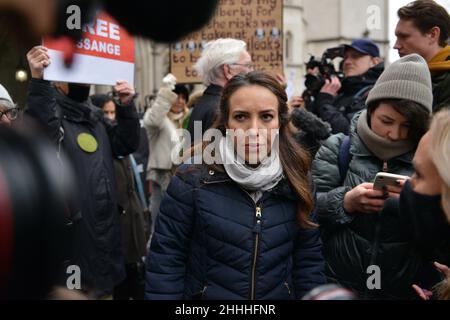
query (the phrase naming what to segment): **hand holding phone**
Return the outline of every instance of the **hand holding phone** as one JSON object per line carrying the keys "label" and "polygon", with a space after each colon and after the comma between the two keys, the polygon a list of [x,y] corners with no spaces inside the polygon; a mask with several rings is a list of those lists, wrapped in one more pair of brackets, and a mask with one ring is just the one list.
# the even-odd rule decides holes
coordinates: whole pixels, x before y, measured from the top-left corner
{"label": "hand holding phone", "polygon": [[383,172],[379,172],[376,176],[374,182],[374,190],[381,190],[387,192],[391,196],[396,196],[400,194],[401,189],[403,185],[402,181],[405,181],[411,178],[407,176],[388,173]]}
{"label": "hand holding phone", "polygon": [[356,213],[377,213],[381,211],[384,205],[385,199],[383,196],[383,191],[373,189],[373,183],[362,183],[351,190],[345,194],[344,199],[343,206],[346,212],[351,214]]}

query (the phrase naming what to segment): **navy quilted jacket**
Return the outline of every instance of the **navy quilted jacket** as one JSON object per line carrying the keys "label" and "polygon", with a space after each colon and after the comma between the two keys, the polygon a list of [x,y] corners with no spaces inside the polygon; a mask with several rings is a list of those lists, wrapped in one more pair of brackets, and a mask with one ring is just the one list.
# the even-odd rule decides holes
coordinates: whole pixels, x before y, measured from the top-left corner
{"label": "navy quilted jacket", "polygon": [[146,299],[223,299],[227,300],[246,299],[298,299],[311,289],[325,283],[324,266],[318,229],[307,230],[299,228],[296,222],[296,195],[284,179],[272,190],[264,193],[261,199],[255,203],[250,196],[224,173],[212,170],[204,166],[183,165],[172,180],[162,202],[148,258],[146,277]]}

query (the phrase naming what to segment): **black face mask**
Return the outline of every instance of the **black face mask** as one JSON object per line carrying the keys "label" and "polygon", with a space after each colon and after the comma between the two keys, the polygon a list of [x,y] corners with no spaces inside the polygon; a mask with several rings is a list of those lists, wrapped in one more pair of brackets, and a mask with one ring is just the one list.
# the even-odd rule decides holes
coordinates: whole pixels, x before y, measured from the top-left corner
{"label": "black face mask", "polygon": [[90,86],[81,85],[79,84],[69,83],[68,85],[69,91],[67,96],[71,99],[80,103],[84,102],[88,99],[90,91]]}
{"label": "black face mask", "polygon": [[444,214],[441,204],[441,195],[434,196],[430,196],[417,193],[412,188],[411,182],[407,181],[400,195],[400,212],[405,218],[405,222],[411,225],[414,237],[423,244],[426,242],[432,245],[436,245],[445,239],[449,237],[449,226]]}

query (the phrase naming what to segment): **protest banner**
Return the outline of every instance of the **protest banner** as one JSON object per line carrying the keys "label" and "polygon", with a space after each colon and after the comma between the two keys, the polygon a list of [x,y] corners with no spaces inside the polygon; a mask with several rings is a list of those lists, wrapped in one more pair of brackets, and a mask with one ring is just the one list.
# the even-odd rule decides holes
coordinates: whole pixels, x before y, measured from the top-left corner
{"label": "protest banner", "polygon": [[125,80],[134,86],[134,63],[135,59],[134,50],[134,40],[125,29],[120,26],[115,20],[105,13],[99,13],[93,23],[83,26],[83,37],[77,44],[73,63],[69,69],[64,65],[63,58],[63,49],[64,43],[58,39],[44,38],[43,45],[49,49],[49,54],[52,62],[50,66],[45,69],[44,74],[44,80],[102,85],[115,85],[117,80]]}
{"label": "protest banner", "polygon": [[247,43],[247,47],[257,70],[265,71],[274,74],[283,72],[283,35],[282,31],[283,21],[283,1],[279,0],[221,0],[215,15],[208,25],[198,32],[192,34],[182,41],[172,45],[170,55],[171,71],[177,78],[179,83],[197,83],[201,81],[193,66],[200,56],[205,44],[209,41],[221,38],[234,38],[243,40]]}

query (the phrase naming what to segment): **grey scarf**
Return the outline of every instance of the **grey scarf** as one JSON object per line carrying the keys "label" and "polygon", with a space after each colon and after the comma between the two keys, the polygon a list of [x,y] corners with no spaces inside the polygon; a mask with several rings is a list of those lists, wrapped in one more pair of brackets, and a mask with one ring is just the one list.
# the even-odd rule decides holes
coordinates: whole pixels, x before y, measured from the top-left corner
{"label": "grey scarf", "polygon": [[283,171],[278,153],[276,149],[272,151],[270,156],[261,161],[260,165],[256,168],[249,167],[236,153],[233,147],[230,139],[223,137],[220,141],[219,148],[220,156],[226,172],[230,177],[234,181],[240,185],[245,189],[253,191],[266,191],[275,187],[283,177]]}
{"label": "grey scarf", "polygon": [[358,135],[361,139],[366,147],[378,158],[384,161],[386,161],[411,151],[415,148],[414,144],[409,140],[396,141],[394,142],[379,136],[372,131],[368,124],[367,117],[367,110],[364,110],[361,114],[358,120],[357,127],[357,131]]}

